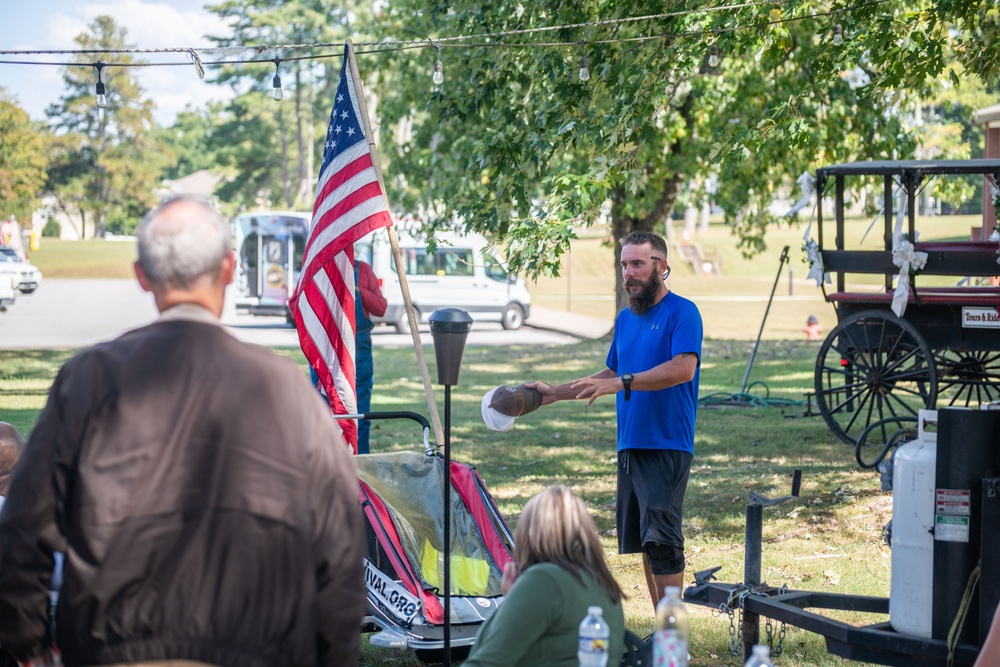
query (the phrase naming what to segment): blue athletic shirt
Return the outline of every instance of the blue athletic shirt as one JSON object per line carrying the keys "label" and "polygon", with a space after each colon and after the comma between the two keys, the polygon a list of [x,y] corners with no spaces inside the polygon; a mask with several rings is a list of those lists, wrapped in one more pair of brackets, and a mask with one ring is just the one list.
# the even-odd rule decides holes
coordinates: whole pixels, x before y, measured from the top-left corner
{"label": "blue athletic shirt", "polygon": [[670,291],[662,300],[643,315],[635,315],[627,307],[616,317],[614,337],[607,358],[607,367],[619,375],[626,373],[638,374],[670,360],[680,353],[698,354],[698,364],[692,381],[657,391],[632,391],[629,402],[624,401],[624,390],[616,394],[617,420],[617,447],[619,451],[628,448],[678,450],[694,453],[694,430],[699,387],[703,329],[702,320],[696,304]]}

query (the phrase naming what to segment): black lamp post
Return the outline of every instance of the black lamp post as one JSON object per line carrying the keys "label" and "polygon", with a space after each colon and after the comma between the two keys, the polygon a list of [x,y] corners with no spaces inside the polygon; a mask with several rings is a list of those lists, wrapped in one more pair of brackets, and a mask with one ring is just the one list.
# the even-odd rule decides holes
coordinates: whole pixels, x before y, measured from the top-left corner
{"label": "black lamp post", "polygon": [[450,667],[450,605],[451,493],[450,446],[451,385],[457,385],[462,357],[467,337],[472,325],[472,319],[466,311],[453,308],[436,309],[428,318],[435,348],[438,380],[445,388],[444,431],[444,489],[443,493],[444,513],[443,524],[444,580],[444,644],[443,659],[445,667]]}

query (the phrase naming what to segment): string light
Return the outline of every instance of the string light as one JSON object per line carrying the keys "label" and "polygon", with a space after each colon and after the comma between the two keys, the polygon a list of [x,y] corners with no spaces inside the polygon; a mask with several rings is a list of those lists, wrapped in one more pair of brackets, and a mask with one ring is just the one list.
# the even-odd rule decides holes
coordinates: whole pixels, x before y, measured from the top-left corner
{"label": "string light", "polygon": [[281,80],[278,71],[281,62],[279,58],[275,58],[273,61],[275,65],[275,74],[272,80],[272,99],[275,101],[281,101],[283,98],[283,94]]}
{"label": "string light", "polygon": [[443,66],[440,57],[440,47],[436,45],[434,47],[436,51],[437,58],[435,62],[432,78],[432,82],[437,86],[442,85],[444,79],[443,74]]}
{"label": "string light", "polygon": [[713,69],[718,68],[721,62],[720,53],[717,43],[718,37],[718,30],[713,30],[713,43],[711,47],[707,65]]}
{"label": "string light", "polygon": [[98,62],[93,65],[97,71],[96,96],[96,103],[97,107],[102,109],[107,107],[107,100],[105,88],[105,85],[101,79],[102,71],[106,64]]}
{"label": "string light", "polygon": [[[63,67],[93,66],[97,71],[97,107],[106,108],[107,98],[101,70],[107,66],[128,67],[194,66],[200,78],[204,76],[204,65],[217,66],[273,62],[276,67],[271,97],[277,101],[283,98],[278,68],[282,58],[242,58],[202,63],[200,56],[227,56],[238,52],[251,51],[259,55],[266,52],[308,50],[343,46],[339,43],[307,43],[196,49],[175,47],[143,49],[0,50],[0,55],[55,54],[153,54],[182,53],[188,56],[189,62],[123,62],[119,63],[37,62],[0,60],[0,64],[27,65],[49,65]],[[385,40],[380,42],[356,42],[355,47],[372,46],[371,50],[357,50],[358,55],[383,53],[419,48],[418,44],[433,47],[437,54],[432,79],[435,85],[443,84],[443,67],[440,58],[441,45],[463,48],[478,48],[482,47],[539,48],[572,46],[574,42],[538,43],[509,43],[501,41],[469,42],[475,39],[488,39],[553,31],[623,24],[660,18],[733,10],[749,7],[780,4],[778,0],[747,0],[735,4],[684,10],[659,14],[607,19],[581,23],[440,38],[436,43],[426,36],[420,41]],[[890,0],[863,0],[857,4],[837,9],[755,23],[731,26],[712,30],[714,38],[706,64],[713,70],[721,65],[721,52],[717,43],[718,33],[761,29],[768,26],[785,24],[818,17],[836,15],[838,21],[834,26],[833,45],[840,46],[844,39],[840,18],[842,13],[882,5]],[[657,41],[667,38],[701,37],[708,33],[704,29],[686,32],[591,40],[589,44],[607,44]],[[341,54],[322,53],[288,57],[284,61],[302,61],[336,58]],[[590,75],[585,55],[581,52],[580,81],[588,81]]]}

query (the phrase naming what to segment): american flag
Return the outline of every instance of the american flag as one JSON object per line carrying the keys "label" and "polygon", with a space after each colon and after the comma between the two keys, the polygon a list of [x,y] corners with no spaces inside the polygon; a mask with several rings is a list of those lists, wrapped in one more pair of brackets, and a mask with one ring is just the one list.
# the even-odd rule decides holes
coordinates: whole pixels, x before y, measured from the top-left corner
{"label": "american flag", "polygon": [[[355,358],[355,309],[354,242],[375,229],[392,225],[386,199],[377,176],[370,147],[362,127],[358,99],[360,93],[351,71],[346,47],[344,61],[327,134],[322,165],[317,187],[309,240],[306,246],[302,271],[289,304],[299,335],[301,347],[309,363],[317,373],[334,414],[354,414],[357,410]],[[353,420],[340,420],[347,442],[357,451],[357,423]]]}

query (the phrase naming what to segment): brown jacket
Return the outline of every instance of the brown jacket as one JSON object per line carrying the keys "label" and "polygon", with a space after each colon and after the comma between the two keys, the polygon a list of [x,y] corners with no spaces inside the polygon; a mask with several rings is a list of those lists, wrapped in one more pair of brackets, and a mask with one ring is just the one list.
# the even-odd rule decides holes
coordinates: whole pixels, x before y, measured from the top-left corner
{"label": "brown jacket", "polygon": [[56,642],[69,666],[186,659],[230,667],[356,665],[364,594],[362,559],[365,541],[354,466],[333,419],[299,368],[286,358],[236,340],[217,324],[169,317],[78,354],[61,369],[15,473],[0,521],[0,642],[21,658],[41,653],[49,644],[46,608],[53,550],[67,551],[65,574],[56,617]]}

